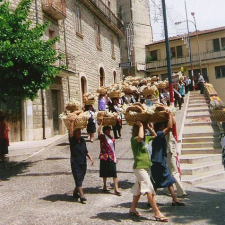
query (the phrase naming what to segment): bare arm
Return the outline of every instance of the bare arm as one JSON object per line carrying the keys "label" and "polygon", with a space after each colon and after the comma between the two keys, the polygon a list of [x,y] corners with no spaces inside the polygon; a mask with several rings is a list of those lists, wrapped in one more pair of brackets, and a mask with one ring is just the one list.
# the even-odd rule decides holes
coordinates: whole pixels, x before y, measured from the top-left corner
{"label": "bare arm", "polygon": [[73,137],[74,126],[74,122],[76,121],[72,120],[70,124],[69,137],[73,138],[71,137]]}
{"label": "bare arm", "polygon": [[139,144],[144,138],[144,128],[142,123],[141,122],[137,122],[137,124],[139,127],[139,131],[137,141]]}
{"label": "bare arm", "polygon": [[87,157],[88,157],[92,164],[92,167],[94,165],[94,161],[90,154],[88,153],[87,152]]}
{"label": "bare arm", "polygon": [[166,134],[165,135],[169,133],[172,129],[173,125],[173,121],[171,113],[169,113],[169,119],[168,123],[167,128],[166,128],[162,131]]}
{"label": "bare arm", "polygon": [[102,133],[102,127],[103,119],[99,120],[101,121],[98,129],[98,135],[99,137]]}
{"label": "bare arm", "polygon": [[154,127],[152,123],[148,123],[147,126],[147,127],[149,131],[153,137],[156,137],[157,135],[154,129]]}

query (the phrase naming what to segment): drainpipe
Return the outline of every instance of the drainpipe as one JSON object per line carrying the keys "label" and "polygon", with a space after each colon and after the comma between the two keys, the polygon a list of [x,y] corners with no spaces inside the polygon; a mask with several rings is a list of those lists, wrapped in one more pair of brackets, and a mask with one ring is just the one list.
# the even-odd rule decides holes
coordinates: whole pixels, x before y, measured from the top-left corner
{"label": "drainpipe", "polygon": [[[64,36],[65,49],[66,61],[66,65],[68,70],[69,62],[67,48],[67,44],[66,33],[65,18],[63,21]],[[67,77],[68,87],[68,91],[69,101],[70,99],[70,86],[69,77]]]}
{"label": "drainpipe", "polygon": [[[43,135],[43,139],[46,139],[45,132],[45,105],[44,92],[42,88],[41,91],[41,96],[42,112],[42,121]],[[39,21],[39,16],[38,9],[39,1],[37,0],[35,0],[35,4],[36,18],[36,25],[38,25]]]}

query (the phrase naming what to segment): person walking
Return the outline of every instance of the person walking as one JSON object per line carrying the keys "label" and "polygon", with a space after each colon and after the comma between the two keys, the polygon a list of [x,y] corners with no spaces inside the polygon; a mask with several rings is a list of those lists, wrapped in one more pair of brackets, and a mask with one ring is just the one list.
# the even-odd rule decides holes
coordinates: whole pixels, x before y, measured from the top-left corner
{"label": "person walking", "polygon": [[103,94],[99,94],[98,106],[98,110],[101,111],[105,111],[106,109],[107,102]]}
{"label": "person walking", "polygon": [[117,139],[121,137],[122,121],[122,114],[121,114],[119,109],[118,106],[118,100],[117,98],[113,98],[112,100],[112,104],[109,108],[110,111],[114,113],[117,113],[118,117],[116,125],[114,126],[113,127],[114,138]]}
{"label": "person walking", "polygon": [[91,143],[93,143],[94,139],[94,135],[96,131],[96,120],[94,118],[95,111],[92,105],[87,105],[85,108],[87,109],[84,111],[88,111],[90,114],[90,118],[88,120],[87,128],[87,132],[90,138]]}
{"label": "person walking", "polygon": [[184,102],[185,92],[185,83],[184,85],[182,78],[179,82],[180,87],[179,92],[181,96],[181,104],[185,103]]}
{"label": "person walking", "polygon": [[83,181],[86,173],[87,165],[86,156],[87,158],[88,156],[93,166],[94,162],[90,154],[89,154],[87,149],[85,140],[81,137],[81,129],[74,129],[74,125],[75,121],[73,119],[71,122],[69,133],[69,137],[70,147],[71,157],[70,157],[72,173],[74,178],[75,184],[75,188],[73,193],[73,197],[80,198],[81,203],[83,203],[87,200],[84,194],[82,186]]}
{"label": "person walking", "polygon": [[169,117],[169,118],[168,122],[166,127],[165,122],[157,123],[154,124],[154,128],[156,135],[153,140],[152,145],[152,152],[151,159],[153,164],[151,168],[152,181],[153,183],[154,189],[167,187],[172,197],[172,206],[184,206],[185,204],[179,201],[176,196],[175,193],[174,189],[173,184],[177,182],[175,180],[172,176],[169,170],[167,163],[167,143],[165,137],[172,129],[173,124],[172,121],[172,117],[171,113],[168,113]]}
{"label": "person walking", "polygon": [[6,122],[6,118],[2,113],[0,116],[0,159],[3,164],[5,161],[5,155],[8,154],[9,139],[8,134],[9,128]]}
{"label": "person walking", "polygon": [[197,81],[196,86],[198,86],[200,91],[200,94],[204,94],[204,82],[205,82],[203,77],[199,72],[198,74],[198,83]]}
{"label": "person walking", "polygon": [[[145,136],[144,127],[141,122],[137,122],[137,124],[133,125],[131,143],[132,150],[134,159],[133,170],[137,180],[131,190],[133,196],[133,200],[129,211],[130,215],[136,216],[140,217],[141,215],[136,209],[138,203],[141,195],[147,195],[149,203],[151,204],[154,214],[156,220],[162,222],[167,222],[168,218],[164,216],[157,206],[155,198],[155,192],[149,176],[149,169],[151,165],[150,158],[148,152],[149,144],[153,137],[151,136]],[[153,136],[154,132],[153,129],[148,124],[148,129]]]}
{"label": "person walking", "polygon": [[[109,126],[104,126],[102,130],[102,121],[103,123],[102,119],[98,129],[98,138],[100,141],[100,153],[99,157],[100,161],[100,175],[103,179],[103,192],[105,193],[109,192],[108,188],[107,187],[107,178],[112,177],[113,177],[114,185],[114,194],[118,196],[121,196],[121,192],[119,190],[118,186],[117,171],[116,166],[117,160],[115,150],[115,139],[110,135],[111,127]],[[102,135],[102,131],[103,129],[103,133]]]}
{"label": "person walking", "polygon": [[186,95],[189,91],[189,81],[187,77],[185,75],[184,79],[185,89],[185,93]]}

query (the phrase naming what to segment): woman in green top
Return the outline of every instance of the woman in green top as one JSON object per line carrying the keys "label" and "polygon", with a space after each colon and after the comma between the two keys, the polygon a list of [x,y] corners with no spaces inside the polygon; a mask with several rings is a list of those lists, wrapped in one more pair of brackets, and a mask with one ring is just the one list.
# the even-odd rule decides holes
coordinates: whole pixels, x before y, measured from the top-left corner
{"label": "woman in green top", "polygon": [[153,136],[145,136],[144,127],[141,122],[137,122],[137,124],[133,126],[131,142],[132,152],[133,150],[134,161],[133,170],[137,180],[131,190],[133,194],[133,201],[130,210],[130,214],[140,217],[142,215],[136,211],[136,207],[138,203],[140,196],[147,194],[148,200],[151,205],[154,212],[156,220],[163,222],[167,222],[168,220],[160,211],[157,207],[155,197],[154,198],[155,193],[154,188],[151,182],[149,175],[149,169],[151,165],[150,158],[148,154],[149,142],[154,138],[152,137],[156,135],[153,128],[152,124],[147,124],[147,128]]}

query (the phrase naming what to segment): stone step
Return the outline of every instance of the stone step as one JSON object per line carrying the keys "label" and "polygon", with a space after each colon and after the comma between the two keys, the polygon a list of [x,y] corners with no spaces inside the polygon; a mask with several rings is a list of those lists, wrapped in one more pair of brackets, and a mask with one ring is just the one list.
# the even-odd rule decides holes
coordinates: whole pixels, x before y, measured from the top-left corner
{"label": "stone step", "polygon": [[225,174],[224,170],[215,170],[217,171],[212,171],[200,174],[192,175],[183,175],[182,177],[182,181],[190,184],[195,184],[193,185],[209,181],[212,181],[221,179],[225,178]]}
{"label": "stone step", "polygon": [[218,136],[219,131],[220,132],[218,127],[216,126],[187,126],[186,128],[185,126],[183,133],[183,137],[187,137],[187,135],[196,136],[196,137],[200,135],[203,136],[212,136],[215,131]]}
{"label": "stone step", "polygon": [[207,162],[213,161],[217,161],[220,160],[221,162],[221,154],[206,154],[208,155],[202,154],[190,154],[185,155],[181,155],[179,156],[180,162],[181,163],[187,163],[191,164]]}
{"label": "stone step", "polygon": [[220,160],[216,162],[206,162],[195,164],[181,164],[181,174],[184,175],[195,175],[210,172],[221,169],[222,170],[223,170],[223,166]]}
{"label": "stone step", "polygon": [[201,111],[201,112],[205,111],[209,111],[209,107],[207,106],[203,106],[199,107],[196,107],[192,108],[194,107],[189,107],[187,110],[187,112],[197,112]]}
{"label": "stone step", "polygon": [[186,143],[182,143],[182,147],[183,151],[184,149],[195,148],[207,148],[209,147],[220,148],[221,146],[220,142],[218,140],[215,142],[196,142]]}
{"label": "stone step", "polygon": [[193,154],[221,154],[221,148],[207,147],[203,147],[205,148],[183,148],[181,152],[182,152],[182,155]]}
{"label": "stone step", "polygon": [[218,142],[218,138],[211,136],[205,136],[203,137],[187,137],[182,139],[182,143],[186,143],[195,142],[195,143],[200,142]]}
{"label": "stone step", "polygon": [[189,102],[189,104],[202,103],[209,104],[209,100],[203,99],[190,99]]}
{"label": "stone step", "polygon": [[187,118],[191,118],[202,117],[210,117],[211,115],[209,111],[204,111],[202,112],[188,112],[187,114]]}
{"label": "stone step", "polygon": [[206,103],[201,103],[203,102],[199,103],[190,103],[188,104],[188,108],[193,108],[197,107],[208,106],[208,104]]}
{"label": "stone step", "polygon": [[[210,132],[210,131],[206,133],[207,132],[204,132],[200,133],[202,132],[196,133],[184,133],[182,134],[183,138],[192,137],[205,137],[210,136],[218,138],[220,134],[219,129],[218,131],[212,132]],[[207,127],[206,127],[207,129],[209,128]]]}

